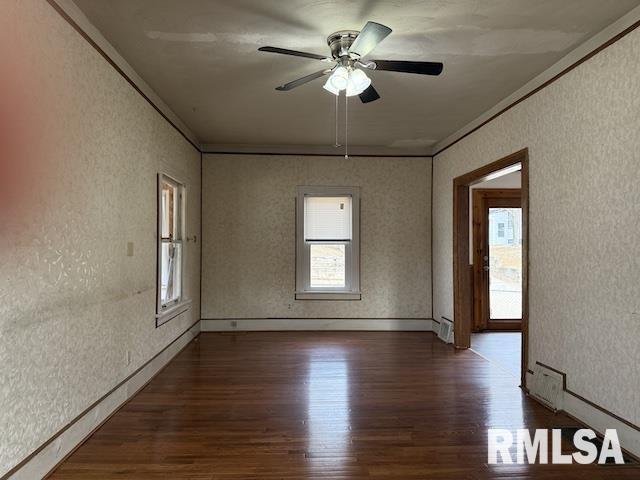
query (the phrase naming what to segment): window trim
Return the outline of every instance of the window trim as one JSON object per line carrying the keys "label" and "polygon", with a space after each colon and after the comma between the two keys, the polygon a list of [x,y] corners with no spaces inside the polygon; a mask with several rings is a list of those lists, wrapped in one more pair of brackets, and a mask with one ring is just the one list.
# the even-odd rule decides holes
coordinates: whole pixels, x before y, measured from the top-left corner
{"label": "window trim", "polygon": [[[183,313],[191,308],[192,301],[185,298],[184,291],[184,277],[186,253],[186,211],[187,191],[186,184],[165,173],[161,172],[157,176],[157,254],[156,259],[157,263],[156,274],[156,328]],[[162,274],[161,270],[162,258],[162,243],[168,243],[163,241],[162,232],[162,185],[163,181],[177,187],[179,198],[179,206],[177,226],[179,230],[180,235],[178,240],[173,239],[172,243],[177,243],[181,245],[180,250],[181,255],[179,276],[180,280],[180,291],[178,297],[174,300],[164,305],[161,303],[161,287]]]}
{"label": "window trim", "polygon": [[[298,186],[296,198],[296,281],[295,300],[361,300],[360,281],[360,187],[312,186]],[[348,243],[343,241],[307,242],[304,237],[305,217],[305,196],[329,197],[346,196],[351,196],[351,214],[352,230],[351,239]],[[345,288],[313,288],[309,287],[310,275],[309,255],[311,243],[328,244],[334,243],[345,244],[345,252],[346,284]]]}

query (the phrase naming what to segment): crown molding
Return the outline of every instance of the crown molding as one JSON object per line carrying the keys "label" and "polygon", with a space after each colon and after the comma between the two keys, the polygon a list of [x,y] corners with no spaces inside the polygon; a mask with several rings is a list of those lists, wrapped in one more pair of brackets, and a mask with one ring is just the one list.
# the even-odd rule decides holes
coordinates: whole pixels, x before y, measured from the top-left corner
{"label": "crown molding", "polygon": [[[304,156],[325,156],[345,157],[345,146],[336,147],[329,145],[239,145],[217,144],[201,144],[200,148],[203,154],[242,155],[281,155]],[[423,147],[419,148],[405,148],[378,146],[354,146],[348,146],[349,157],[430,157],[429,150]]]}
{"label": "crown molding", "polygon": [[613,44],[640,26],[640,7],[637,7],[584,42],[546,70],[537,76],[513,93],[456,132],[437,143],[430,153],[435,157],[477,130],[536,93],[545,88],[592,57]]}
{"label": "crown molding", "polygon": [[120,54],[102,34],[90,21],[72,0],[46,0],[50,5],[100,53],[135,89],[180,133],[196,148],[199,143],[198,138]]}

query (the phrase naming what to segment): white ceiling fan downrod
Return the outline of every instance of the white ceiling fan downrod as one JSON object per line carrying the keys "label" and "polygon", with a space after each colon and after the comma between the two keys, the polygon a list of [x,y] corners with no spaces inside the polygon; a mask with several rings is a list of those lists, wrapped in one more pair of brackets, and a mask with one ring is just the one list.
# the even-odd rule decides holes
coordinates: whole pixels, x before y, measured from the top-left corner
{"label": "white ceiling fan downrod", "polygon": [[[335,97],[335,140],[334,147],[337,148],[342,146],[339,141],[339,100],[340,96],[338,93]],[[345,93],[345,128],[344,139],[345,153],[344,158],[349,160],[348,149],[348,101],[349,97]]]}
{"label": "white ceiling fan downrod", "polygon": [[348,152],[348,102],[349,96],[345,94],[345,157],[343,157],[347,160],[349,159]]}
{"label": "white ceiling fan downrod", "polygon": [[337,148],[341,146],[339,142],[339,96],[336,95],[335,98],[335,142],[334,147]]}

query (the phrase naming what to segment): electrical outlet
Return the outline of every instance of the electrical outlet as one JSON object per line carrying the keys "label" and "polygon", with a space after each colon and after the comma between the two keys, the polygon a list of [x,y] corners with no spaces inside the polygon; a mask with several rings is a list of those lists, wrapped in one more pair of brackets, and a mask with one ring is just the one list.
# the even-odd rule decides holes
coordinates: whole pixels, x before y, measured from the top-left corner
{"label": "electrical outlet", "polygon": [[237,321],[234,320],[230,322],[231,327],[235,329],[236,327],[237,329]]}
{"label": "electrical outlet", "polygon": [[132,257],[134,254],[134,243],[132,242],[128,242],[127,245],[127,255],[128,257]]}

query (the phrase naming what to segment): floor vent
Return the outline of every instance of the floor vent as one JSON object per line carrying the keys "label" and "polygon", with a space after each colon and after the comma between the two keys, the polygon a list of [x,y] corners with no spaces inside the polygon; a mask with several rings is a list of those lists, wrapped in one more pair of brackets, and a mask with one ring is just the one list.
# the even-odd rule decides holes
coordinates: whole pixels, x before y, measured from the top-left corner
{"label": "floor vent", "polygon": [[442,317],[440,323],[438,334],[438,338],[439,338],[446,343],[452,343],[453,323],[448,319]]}
{"label": "floor vent", "polygon": [[563,409],[563,384],[564,380],[563,375],[547,368],[537,363],[533,368],[534,373],[533,380],[531,387],[531,394],[543,403],[557,411]]}

